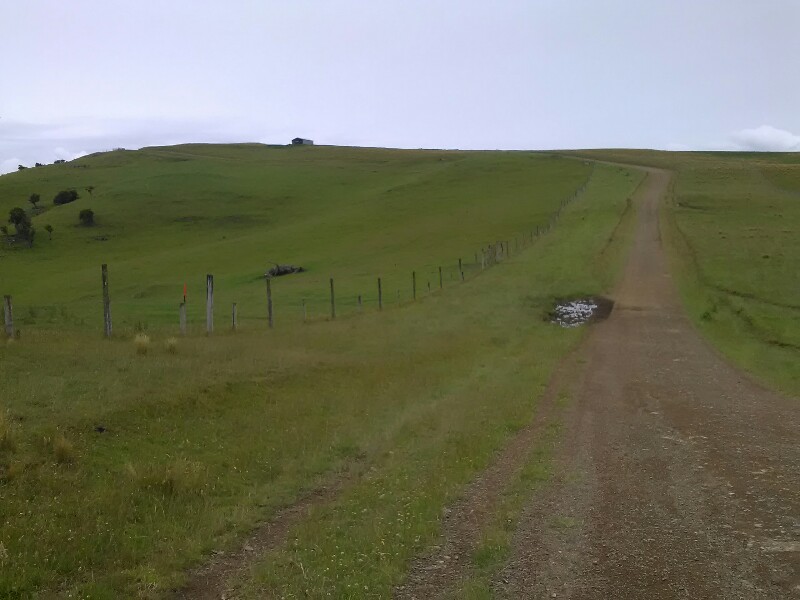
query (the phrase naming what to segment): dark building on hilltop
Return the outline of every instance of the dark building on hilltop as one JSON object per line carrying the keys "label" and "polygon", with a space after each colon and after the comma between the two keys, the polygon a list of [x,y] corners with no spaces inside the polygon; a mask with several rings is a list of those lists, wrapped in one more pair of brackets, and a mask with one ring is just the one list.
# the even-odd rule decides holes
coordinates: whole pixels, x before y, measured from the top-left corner
{"label": "dark building on hilltop", "polygon": [[292,145],[313,145],[313,140],[297,137],[292,140]]}

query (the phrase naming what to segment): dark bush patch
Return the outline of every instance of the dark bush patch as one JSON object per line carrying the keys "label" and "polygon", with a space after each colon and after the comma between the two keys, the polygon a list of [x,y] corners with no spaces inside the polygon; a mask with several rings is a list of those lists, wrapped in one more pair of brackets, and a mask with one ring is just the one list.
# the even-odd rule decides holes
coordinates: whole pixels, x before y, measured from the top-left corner
{"label": "dark bush patch", "polygon": [[72,189],[66,190],[59,191],[56,195],[53,200],[53,205],[62,205],[70,203],[75,201],[79,199],[79,195],[76,190]]}

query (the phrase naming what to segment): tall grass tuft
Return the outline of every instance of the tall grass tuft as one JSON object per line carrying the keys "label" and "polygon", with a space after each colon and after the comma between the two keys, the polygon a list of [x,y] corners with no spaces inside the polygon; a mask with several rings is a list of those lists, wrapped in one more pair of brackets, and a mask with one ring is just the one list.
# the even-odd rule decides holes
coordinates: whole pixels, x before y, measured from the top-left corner
{"label": "tall grass tuft", "polygon": [[165,348],[169,354],[176,354],[177,350],[178,340],[174,337],[169,337],[165,342]]}
{"label": "tall grass tuft", "polygon": [[141,333],[134,336],[134,343],[136,350],[137,354],[142,355],[146,355],[149,349],[150,343],[150,338],[145,334]]}
{"label": "tall grass tuft", "polygon": [[4,411],[0,411],[0,452],[7,452],[12,453],[16,451],[17,447],[14,432]]}
{"label": "tall grass tuft", "polygon": [[57,463],[62,464],[66,464],[74,462],[76,458],[76,453],[73,445],[63,434],[59,433],[52,439],[52,449],[54,457]]}
{"label": "tall grass tuft", "polygon": [[0,463],[0,481],[8,482],[13,480],[20,476],[24,470],[24,463],[17,461],[11,462],[5,466]]}
{"label": "tall grass tuft", "polygon": [[165,496],[194,495],[204,495],[207,485],[207,469],[203,464],[182,459],[177,459],[165,465],[155,465],[135,466],[129,463],[126,467],[127,476],[141,489],[148,490],[159,493]]}

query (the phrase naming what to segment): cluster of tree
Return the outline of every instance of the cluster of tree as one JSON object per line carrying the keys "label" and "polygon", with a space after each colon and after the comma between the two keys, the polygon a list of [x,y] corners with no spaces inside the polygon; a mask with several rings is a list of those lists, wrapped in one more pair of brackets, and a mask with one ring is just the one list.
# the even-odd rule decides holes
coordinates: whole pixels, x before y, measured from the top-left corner
{"label": "cluster of tree", "polygon": [[[58,159],[53,162],[53,164],[63,164],[67,161],[64,159]],[[29,168],[25,166],[20,164],[19,166],[18,164],[18,171],[21,171],[26,169]],[[44,163],[36,162],[34,166],[37,167],[41,167],[46,166]]]}
{"label": "cluster of tree", "polygon": [[[32,248],[35,231],[30,217],[23,208],[15,207],[10,211],[8,222],[15,227],[14,241],[24,241]],[[73,202],[79,198],[77,191],[73,189],[59,191],[52,201],[57,206]],[[95,222],[95,215],[93,210],[88,207],[79,211],[79,223],[84,226],[93,226]],[[33,206],[34,212],[38,209],[38,204],[41,200],[40,194],[32,193],[27,200]],[[0,232],[8,238],[12,237],[7,226],[3,224],[0,228]],[[44,226],[51,241],[54,228],[48,224]],[[86,190],[91,196],[95,186],[87,186]]]}
{"label": "cluster of tree", "polygon": [[[8,222],[14,226],[16,231],[15,238],[28,243],[29,247],[33,245],[35,230],[33,226],[29,215],[22,208],[16,207],[10,210]],[[7,236],[9,235],[7,226],[2,226],[2,233]]]}

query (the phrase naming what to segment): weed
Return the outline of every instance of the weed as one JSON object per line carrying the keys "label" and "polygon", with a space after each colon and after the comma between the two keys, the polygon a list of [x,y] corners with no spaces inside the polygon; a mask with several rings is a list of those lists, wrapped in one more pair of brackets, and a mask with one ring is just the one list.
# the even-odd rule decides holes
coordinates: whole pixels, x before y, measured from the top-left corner
{"label": "weed", "polygon": [[136,353],[140,355],[146,355],[148,352],[150,344],[150,338],[146,334],[140,333],[134,337],[134,344],[136,349]]}
{"label": "weed", "polygon": [[165,345],[166,351],[170,354],[176,354],[177,352],[178,340],[174,337],[170,337],[165,341]]}
{"label": "weed", "polygon": [[557,515],[551,519],[551,526],[558,529],[572,529],[578,527],[580,524],[579,520],[574,517],[561,515]]}

